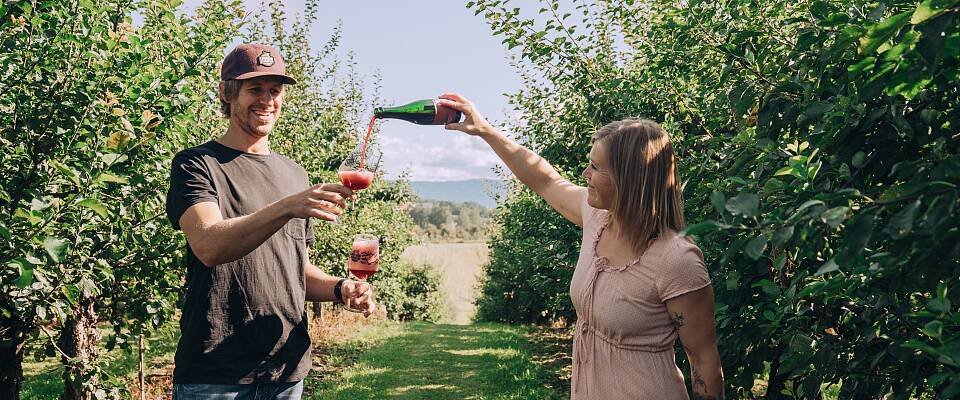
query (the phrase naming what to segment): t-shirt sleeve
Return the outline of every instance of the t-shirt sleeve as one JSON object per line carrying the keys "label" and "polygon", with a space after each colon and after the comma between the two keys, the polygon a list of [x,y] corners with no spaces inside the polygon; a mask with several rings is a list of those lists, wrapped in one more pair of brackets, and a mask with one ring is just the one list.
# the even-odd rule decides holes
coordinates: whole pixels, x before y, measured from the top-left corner
{"label": "t-shirt sleeve", "polygon": [[315,222],[313,218],[305,218],[306,223],[305,232],[306,243],[308,247],[313,247],[316,242],[315,235],[313,230]]}
{"label": "t-shirt sleeve", "polygon": [[176,155],[172,163],[170,178],[170,185],[167,195],[166,210],[168,218],[175,229],[180,230],[179,219],[188,208],[202,202],[218,202],[217,192],[214,187],[212,179],[208,170],[205,166],[201,154],[182,152]]}
{"label": "t-shirt sleeve", "polygon": [[581,208],[582,228],[586,231],[588,226],[591,227],[602,224],[600,220],[601,216],[601,210],[595,208],[589,205],[586,195],[584,198],[581,204]]}
{"label": "t-shirt sleeve", "polygon": [[695,244],[684,242],[665,262],[666,268],[662,269],[663,273],[658,281],[657,286],[661,301],[666,301],[684,294],[701,289],[711,284],[709,274],[706,268],[701,250]]}

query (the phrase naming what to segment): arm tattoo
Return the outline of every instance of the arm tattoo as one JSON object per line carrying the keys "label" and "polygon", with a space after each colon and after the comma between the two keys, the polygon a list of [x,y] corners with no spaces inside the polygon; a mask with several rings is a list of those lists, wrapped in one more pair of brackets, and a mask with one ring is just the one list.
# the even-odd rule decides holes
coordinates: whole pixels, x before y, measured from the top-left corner
{"label": "arm tattoo", "polygon": [[675,313],[673,317],[671,317],[671,320],[673,324],[674,330],[675,331],[679,331],[679,328],[683,326],[685,323],[684,318],[681,313]]}
{"label": "arm tattoo", "polygon": [[691,385],[694,393],[703,393],[707,392],[707,386],[705,382],[697,369],[691,368],[691,372],[692,385]]}
{"label": "arm tattoo", "polygon": [[695,367],[691,366],[691,375],[692,385],[691,383],[692,393],[691,400],[723,400],[724,397],[722,393],[718,396],[711,395],[707,394],[707,386],[699,372]]}

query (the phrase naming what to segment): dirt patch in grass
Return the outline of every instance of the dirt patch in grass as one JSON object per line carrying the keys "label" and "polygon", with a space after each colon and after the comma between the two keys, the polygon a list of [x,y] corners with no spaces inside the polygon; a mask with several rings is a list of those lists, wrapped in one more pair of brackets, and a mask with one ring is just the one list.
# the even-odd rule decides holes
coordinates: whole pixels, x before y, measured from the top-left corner
{"label": "dirt patch in grass", "polygon": [[572,329],[568,327],[529,326],[526,336],[529,342],[531,360],[543,371],[547,371],[547,383],[551,388],[564,393],[569,393],[572,371],[572,350],[573,344]]}
{"label": "dirt patch in grass", "polygon": [[[172,398],[172,389],[173,385],[172,380],[173,366],[171,365],[164,368],[147,372],[144,377],[145,385],[145,398],[151,400],[166,400]],[[132,399],[140,399],[140,391],[139,384],[135,378],[127,387],[130,393]]]}

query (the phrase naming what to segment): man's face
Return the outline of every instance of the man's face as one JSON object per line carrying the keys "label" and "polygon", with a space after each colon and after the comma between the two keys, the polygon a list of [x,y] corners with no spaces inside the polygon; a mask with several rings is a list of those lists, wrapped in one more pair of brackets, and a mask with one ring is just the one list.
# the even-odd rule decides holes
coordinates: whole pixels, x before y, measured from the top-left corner
{"label": "man's face", "polygon": [[281,79],[276,77],[267,76],[249,79],[242,82],[237,98],[230,102],[231,112],[231,123],[239,127],[248,134],[257,138],[265,137],[269,134],[280,115],[285,92]]}

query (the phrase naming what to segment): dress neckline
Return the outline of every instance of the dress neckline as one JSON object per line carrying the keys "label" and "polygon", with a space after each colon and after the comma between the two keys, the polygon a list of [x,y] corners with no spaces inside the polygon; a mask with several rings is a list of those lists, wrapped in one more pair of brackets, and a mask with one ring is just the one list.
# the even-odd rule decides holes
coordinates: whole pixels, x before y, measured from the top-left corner
{"label": "dress neckline", "polygon": [[602,215],[603,222],[594,235],[592,246],[594,264],[596,268],[602,271],[621,271],[629,267],[639,263],[650,248],[655,240],[659,238],[659,234],[650,239],[642,253],[632,260],[622,265],[616,266],[611,265],[608,257],[599,255],[597,251],[600,238],[601,238],[602,234],[611,220],[608,212]]}

